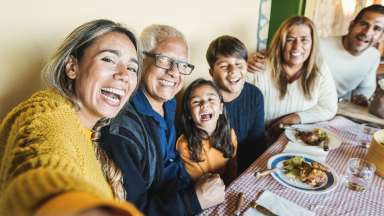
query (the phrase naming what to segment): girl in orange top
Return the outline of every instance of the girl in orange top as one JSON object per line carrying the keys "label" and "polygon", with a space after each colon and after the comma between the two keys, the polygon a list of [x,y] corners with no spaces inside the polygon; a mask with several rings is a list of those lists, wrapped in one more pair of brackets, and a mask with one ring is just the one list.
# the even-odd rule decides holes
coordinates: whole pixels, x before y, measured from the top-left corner
{"label": "girl in orange top", "polygon": [[176,147],[184,163],[186,169],[194,181],[206,174],[211,173],[219,173],[227,186],[236,177],[237,167],[235,156],[236,152],[237,144],[235,132],[231,129],[225,111],[223,104],[223,98],[215,84],[211,81],[201,79],[197,79],[188,86],[183,97],[181,122],[182,124],[182,135],[177,139]]}

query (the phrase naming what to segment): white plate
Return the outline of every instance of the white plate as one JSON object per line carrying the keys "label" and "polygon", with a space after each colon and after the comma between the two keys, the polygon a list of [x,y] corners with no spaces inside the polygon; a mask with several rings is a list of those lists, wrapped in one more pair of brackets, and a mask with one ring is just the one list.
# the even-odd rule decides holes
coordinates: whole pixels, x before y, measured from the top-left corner
{"label": "white plate", "polygon": [[274,156],[269,159],[267,165],[269,169],[278,168],[283,168],[283,162],[290,159],[295,156],[300,156],[304,157],[304,161],[311,163],[311,162],[315,161],[326,167],[328,171],[326,172],[327,180],[321,185],[315,187],[308,184],[303,183],[299,180],[289,178],[285,175],[283,170],[279,170],[273,173],[272,172],[272,177],[280,183],[285,186],[292,189],[308,193],[326,193],[331,191],[337,187],[338,177],[335,171],[329,166],[323,163],[317,161],[309,156],[304,154],[288,153],[282,153]]}
{"label": "white plate", "polygon": [[[328,146],[329,144],[329,149],[333,149],[337,148],[341,145],[342,141],[338,136],[338,135],[324,128],[320,127],[316,125],[294,125],[290,127],[292,128],[288,128],[285,130],[285,134],[290,141],[303,144],[306,145],[308,145],[298,137],[296,135],[297,131],[294,129],[296,129],[303,132],[313,131],[314,129],[319,128],[327,133],[328,137],[329,137],[329,141]],[[323,147],[321,146],[317,146],[322,149]]]}

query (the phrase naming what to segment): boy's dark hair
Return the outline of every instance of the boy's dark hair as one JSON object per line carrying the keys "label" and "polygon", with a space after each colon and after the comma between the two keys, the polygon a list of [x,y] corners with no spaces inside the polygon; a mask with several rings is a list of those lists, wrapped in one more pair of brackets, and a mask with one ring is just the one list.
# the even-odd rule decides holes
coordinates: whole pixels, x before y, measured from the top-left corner
{"label": "boy's dark hair", "polygon": [[364,15],[368,12],[372,12],[379,13],[383,15],[384,15],[384,6],[383,6],[379,4],[374,4],[364,8],[358,13],[353,21],[353,22],[357,22],[361,20]]}
{"label": "boy's dark hair", "polygon": [[200,86],[207,85],[212,87],[218,94],[222,103],[223,103],[223,97],[220,92],[218,87],[211,81],[203,79],[197,79],[190,84],[185,91],[182,102],[181,129],[182,134],[185,136],[188,142],[188,147],[193,161],[200,162],[202,161],[201,157],[202,149],[202,141],[209,138],[212,140],[212,147],[213,147],[222,152],[225,158],[231,158],[234,154],[235,149],[232,143],[231,130],[228,119],[226,113],[225,108],[223,108],[223,113],[219,116],[216,127],[210,138],[208,135],[207,132],[197,127],[191,116],[191,112],[189,108],[189,101],[193,90]]}
{"label": "boy's dark hair", "polygon": [[224,35],[217,38],[213,41],[210,44],[207,50],[206,54],[206,58],[209,65],[212,69],[220,54],[221,55],[226,57],[230,56],[234,56],[238,58],[244,59],[246,62],[248,58],[248,53],[245,45],[238,39],[234,37],[228,35]]}

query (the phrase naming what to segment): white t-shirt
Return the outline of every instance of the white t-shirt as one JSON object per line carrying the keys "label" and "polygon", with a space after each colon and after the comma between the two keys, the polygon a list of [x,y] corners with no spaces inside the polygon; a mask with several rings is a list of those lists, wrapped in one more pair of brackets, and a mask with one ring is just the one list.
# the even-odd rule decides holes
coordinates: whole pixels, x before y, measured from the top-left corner
{"label": "white t-shirt", "polygon": [[331,37],[320,39],[320,48],[323,59],[328,66],[333,76],[339,98],[348,98],[352,94],[360,94],[366,96],[367,98],[371,97],[376,87],[376,72],[380,62],[380,54],[376,48],[370,47],[358,56],[354,56],[344,49],[342,42],[342,36],[335,37]]}
{"label": "white t-shirt", "polygon": [[267,68],[265,72],[247,73],[247,81],[255,85],[260,89],[264,96],[265,121],[268,125],[272,119],[273,120],[284,115],[294,113],[298,114],[302,123],[310,123],[329,120],[336,114],[337,108],[337,94],[332,76],[327,66],[324,63],[320,68],[320,72],[311,95],[312,95],[312,99],[307,99],[305,96],[301,86],[301,78],[287,85],[287,93],[283,99],[280,99],[280,92],[273,83],[270,69]]}

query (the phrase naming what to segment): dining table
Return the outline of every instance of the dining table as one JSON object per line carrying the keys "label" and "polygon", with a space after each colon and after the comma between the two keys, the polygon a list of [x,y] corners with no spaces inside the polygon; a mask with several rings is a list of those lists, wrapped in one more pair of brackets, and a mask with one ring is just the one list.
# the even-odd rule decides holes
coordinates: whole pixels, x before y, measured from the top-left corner
{"label": "dining table", "polygon": [[287,144],[288,140],[284,133],[236,179],[226,188],[225,201],[220,204],[205,210],[199,215],[232,215],[236,208],[237,197],[240,193],[244,194],[243,204],[240,211],[243,213],[250,207],[252,201],[256,200],[264,191],[269,191],[298,205],[320,216],[340,215],[353,216],[384,215],[384,178],[374,174],[372,182],[364,191],[354,191],[346,187],[343,183],[343,178],[347,165],[347,161],[351,158],[365,158],[368,149],[366,144],[371,142],[372,134],[379,129],[355,122],[343,116],[337,116],[329,121],[316,123],[316,126],[321,127],[336,134],[340,138],[342,143],[338,148],[330,149],[325,162],[327,165],[333,168],[337,175],[337,186],[331,191],[324,193],[309,193],[292,189],[281,184],[270,175],[257,178],[255,176],[255,172],[266,169],[268,160],[272,157],[282,152]]}
{"label": "dining table", "polygon": [[384,119],[374,115],[369,112],[367,106],[360,106],[352,103],[348,101],[343,101],[338,103],[338,107],[337,114],[338,115],[344,116],[353,120],[357,122],[368,124],[378,127],[384,127]]}

